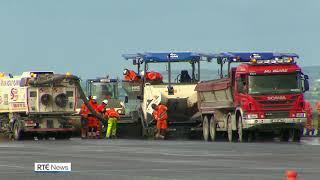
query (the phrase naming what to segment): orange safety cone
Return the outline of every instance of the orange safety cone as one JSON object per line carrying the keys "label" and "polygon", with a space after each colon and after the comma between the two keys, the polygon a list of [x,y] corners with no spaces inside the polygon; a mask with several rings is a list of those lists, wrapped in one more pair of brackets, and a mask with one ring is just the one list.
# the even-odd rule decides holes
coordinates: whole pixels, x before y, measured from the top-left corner
{"label": "orange safety cone", "polygon": [[285,180],[297,180],[297,172],[293,170],[288,170],[286,173],[287,179]]}

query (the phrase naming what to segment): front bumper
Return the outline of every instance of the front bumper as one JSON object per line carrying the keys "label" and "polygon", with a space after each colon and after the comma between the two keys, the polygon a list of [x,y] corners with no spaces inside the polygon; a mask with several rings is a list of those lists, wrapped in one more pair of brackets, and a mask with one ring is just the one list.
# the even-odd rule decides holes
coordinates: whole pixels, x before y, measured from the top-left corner
{"label": "front bumper", "polygon": [[75,128],[26,128],[25,127],[24,132],[72,132],[76,130]]}
{"label": "front bumper", "polygon": [[254,127],[267,125],[269,126],[278,127],[276,126],[282,127],[288,125],[286,126],[299,125],[303,125],[307,122],[307,118],[275,118],[273,119],[248,119],[244,120],[244,124],[243,124],[245,128],[250,128]]}

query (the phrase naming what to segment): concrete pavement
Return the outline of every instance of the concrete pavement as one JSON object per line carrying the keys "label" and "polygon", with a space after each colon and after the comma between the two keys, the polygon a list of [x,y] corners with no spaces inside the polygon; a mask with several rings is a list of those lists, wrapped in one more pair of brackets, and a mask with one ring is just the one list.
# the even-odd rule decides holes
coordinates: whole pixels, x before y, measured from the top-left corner
{"label": "concrete pavement", "polygon": [[[74,139],[63,141],[54,140],[38,141],[4,142],[0,143],[0,179],[8,179],[12,180],[21,179],[76,179],[83,180],[91,178],[98,179],[115,179],[119,180],[124,179],[135,179],[139,180],[148,179],[188,179],[251,180],[273,180],[285,179],[285,171],[288,169],[296,169],[299,174],[299,179],[310,180],[315,180],[320,179],[320,144],[318,138],[308,138],[299,143],[292,144],[288,143],[271,142],[257,143],[239,143],[191,141],[162,141],[140,140],[88,140]],[[52,174],[43,174],[33,172],[35,162],[72,162],[72,172],[68,173]]]}

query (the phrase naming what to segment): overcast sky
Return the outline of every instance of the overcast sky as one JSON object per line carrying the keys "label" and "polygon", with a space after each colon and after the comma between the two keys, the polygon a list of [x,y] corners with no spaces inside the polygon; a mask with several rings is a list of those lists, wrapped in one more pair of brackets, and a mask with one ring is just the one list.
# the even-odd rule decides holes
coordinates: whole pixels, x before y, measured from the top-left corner
{"label": "overcast sky", "polygon": [[320,53],[320,0],[197,0],[191,1],[183,0],[51,0],[0,0],[0,71],[17,73],[30,70],[52,70],[58,72],[64,72],[69,71],[82,77],[94,77],[108,74],[116,76],[121,74],[124,67],[132,64],[122,59],[121,54],[149,51],[184,50],[207,52],[236,51],[265,51],[294,52],[300,55],[300,65],[305,66],[320,65],[317,53]]}

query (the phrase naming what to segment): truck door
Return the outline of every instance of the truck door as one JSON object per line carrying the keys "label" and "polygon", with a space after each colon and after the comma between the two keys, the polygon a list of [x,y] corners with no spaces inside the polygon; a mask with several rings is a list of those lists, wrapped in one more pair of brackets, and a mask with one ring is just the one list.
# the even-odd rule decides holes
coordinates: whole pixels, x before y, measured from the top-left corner
{"label": "truck door", "polygon": [[247,75],[245,74],[238,74],[236,75],[235,84],[235,89],[234,94],[235,102],[235,106],[240,106],[242,103],[243,98],[246,98],[246,95],[248,91],[248,82]]}

